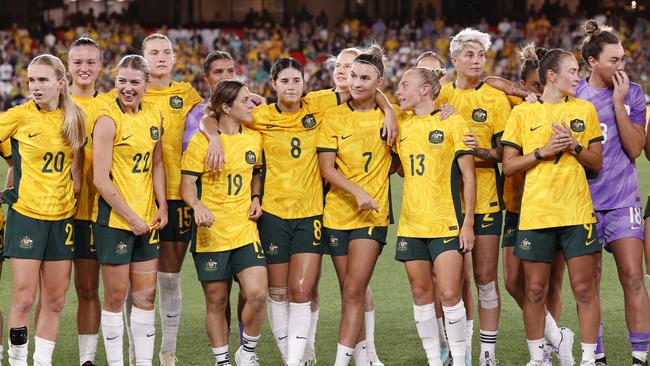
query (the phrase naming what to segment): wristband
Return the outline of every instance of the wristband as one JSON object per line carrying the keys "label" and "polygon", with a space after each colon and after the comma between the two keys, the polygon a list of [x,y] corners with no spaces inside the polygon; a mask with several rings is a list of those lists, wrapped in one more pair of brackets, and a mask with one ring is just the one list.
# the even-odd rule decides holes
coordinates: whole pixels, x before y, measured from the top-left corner
{"label": "wristband", "polygon": [[536,160],[540,160],[540,161],[544,159],[541,155],[539,149],[540,148],[538,148],[534,150],[534,155],[536,159]]}
{"label": "wristband", "polygon": [[254,194],[251,196],[251,200],[257,197],[259,200],[261,204],[262,199],[260,194]]}
{"label": "wristband", "polygon": [[583,150],[583,146],[581,144],[577,144],[573,151],[574,153],[574,155],[579,155],[582,151]]}

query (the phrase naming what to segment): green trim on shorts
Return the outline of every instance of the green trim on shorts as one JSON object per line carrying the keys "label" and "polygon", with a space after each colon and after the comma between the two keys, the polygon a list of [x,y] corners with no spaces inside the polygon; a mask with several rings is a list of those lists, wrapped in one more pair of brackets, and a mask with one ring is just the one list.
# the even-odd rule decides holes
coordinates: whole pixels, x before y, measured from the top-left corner
{"label": "green trim on shorts", "polygon": [[36,219],[23,215],[10,208],[7,215],[5,231],[5,241],[4,256],[9,258],[32,259],[44,261],[67,260],[73,259],[75,255],[74,234],[74,220],[72,216],[68,218],[59,220],[46,220]]}
{"label": "green trim on shorts", "polygon": [[433,238],[423,238],[403,237],[401,236],[397,238],[396,245],[395,259],[402,262],[417,260],[425,260],[435,262],[436,258],[441,254],[448,251],[454,250],[461,254],[459,237]]}
{"label": "green trim on shorts", "polygon": [[325,228],[324,233],[325,233],[324,240],[329,245],[330,251],[332,256],[337,256],[348,255],[349,242],[353,240],[364,239],[371,239],[379,243],[380,254],[386,244],[387,226],[381,227],[367,227],[345,230],[341,230]]}
{"label": "green trim on shorts", "polygon": [[193,212],[192,207],[187,206],[183,200],[168,200],[168,223],[160,232],[160,242],[167,243],[171,242],[176,243],[180,242],[185,243],[190,243],[192,236]]}
{"label": "green trim on shorts", "polygon": [[517,245],[515,246],[514,255],[524,260],[542,262],[552,263],[554,256],[556,250],[563,250],[565,260],[576,257],[593,254],[601,252],[602,247],[599,243],[596,224],[579,225],[532,230],[520,230],[518,234]]}
{"label": "green trim on shorts", "polygon": [[262,245],[266,254],[266,259],[269,264],[275,264],[288,263],[291,255],[299,253],[307,253],[322,254],[324,245],[321,240],[323,232],[322,221],[322,215],[298,219],[284,219],[274,215],[264,212],[262,216],[258,221],[258,229]]}
{"label": "green trim on shorts", "polygon": [[202,282],[211,281],[220,281],[229,280],[245,269],[257,266],[266,267],[266,261],[264,251],[260,243],[254,242],[232,250],[217,252],[194,252],[193,255],[195,266],[197,272],[198,280]]}
{"label": "green trim on shorts", "polygon": [[130,231],[108,227],[97,223],[94,223],[93,228],[97,257],[100,264],[107,264],[118,265],[151,260],[159,258],[159,235],[157,230],[153,230],[149,233],[143,235],[137,236]]}
{"label": "green trim on shorts", "polygon": [[502,248],[509,247],[513,247],[516,245],[518,229],[519,217],[519,213],[512,212],[510,211],[506,211],[504,221],[503,236],[502,234],[501,246]]}
{"label": "green trim on shorts", "polygon": [[92,230],[93,221],[87,220],[74,220],[75,238],[75,259],[86,259],[97,260],[96,248],[94,246],[94,240]]}

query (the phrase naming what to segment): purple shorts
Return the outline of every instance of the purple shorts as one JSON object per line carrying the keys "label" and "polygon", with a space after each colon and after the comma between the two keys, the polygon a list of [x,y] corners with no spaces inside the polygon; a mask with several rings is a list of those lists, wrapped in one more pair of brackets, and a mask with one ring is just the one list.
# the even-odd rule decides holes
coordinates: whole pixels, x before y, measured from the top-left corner
{"label": "purple shorts", "polygon": [[633,238],[644,239],[644,229],[642,207],[625,207],[611,210],[596,211],[597,225],[597,233],[601,244],[606,250],[611,251],[607,246],[616,240],[626,238]]}

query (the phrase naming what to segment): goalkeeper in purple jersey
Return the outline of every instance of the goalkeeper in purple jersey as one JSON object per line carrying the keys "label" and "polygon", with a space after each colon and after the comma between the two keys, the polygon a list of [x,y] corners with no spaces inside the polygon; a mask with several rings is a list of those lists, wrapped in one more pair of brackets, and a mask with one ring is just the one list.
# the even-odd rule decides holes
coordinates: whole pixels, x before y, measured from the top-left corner
{"label": "goalkeeper in purple jersey", "polygon": [[[618,37],[610,27],[600,27],[596,21],[590,19],[585,25],[586,36],[581,49],[583,59],[592,71],[590,77],[581,81],[577,88],[577,97],[590,101],[596,107],[603,135],[603,169],[597,173],[588,172],[589,186],[598,221],[597,228],[601,244],[614,255],[624,293],[625,315],[632,352],[632,365],[647,365],[647,353],[650,340],[650,313],[646,312],[650,305],[650,301],[645,290],[642,258],[644,250],[642,216],[642,204],[634,159],[640,155],[645,144],[644,129],[646,118],[645,98],[642,88],[637,84],[630,82],[624,70],[625,62],[625,52]],[[596,353],[596,365],[607,365],[602,340],[602,315]],[[600,283],[600,268],[596,279]]]}

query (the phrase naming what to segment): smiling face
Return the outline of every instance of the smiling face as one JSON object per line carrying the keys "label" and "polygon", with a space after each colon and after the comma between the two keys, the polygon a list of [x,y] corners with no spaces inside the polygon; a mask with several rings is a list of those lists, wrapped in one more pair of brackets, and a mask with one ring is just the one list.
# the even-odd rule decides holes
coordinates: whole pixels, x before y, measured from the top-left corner
{"label": "smiling face", "polygon": [[546,88],[551,87],[555,88],[562,96],[575,96],[577,86],[580,81],[580,78],[578,74],[579,66],[577,61],[573,55],[563,55],[560,60],[558,72],[554,72],[553,70],[549,70],[548,72]]}
{"label": "smiling face", "polygon": [[57,107],[59,96],[66,80],[57,80],[55,72],[53,68],[45,65],[29,65],[28,70],[29,90],[35,102],[42,108],[52,106]]}
{"label": "smiling face", "polygon": [[215,90],[218,83],[223,80],[232,79],[235,77],[235,68],[234,61],[229,59],[219,59],[210,63],[208,72],[205,76],[205,79],[208,83],[212,92]]}
{"label": "smiling face", "polygon": [[68,53],[68,66],[72,79],[73,84],[83,87],[86,86],[94,86],[96,80],[101,67],[101,58],[99,50],[96,47],[87,45],[72,47]]}
{"label": "smiling face", "polygon": [[170,41],[165,39],[155,38],[147,41],[143,47],[143,55],[151,67],[151,75],[156,78],[166,77],[171,74],[175,63],[175,56]]}
{"label": "smiling face", "polygon": [[413,110],[415,106],[419,105],[428,94],[430,90],[426,89],[421,83],[421,81],[416,72],[411,71],[407,71],[400,81],[397,92],[400,108],[403,110]]}
{"label": "smiling face", "polygon": [[481,76],[486,60],[485,51],[480,44],[473,42],[468,42],[457,55],[451,57],[452,62],[456,68],[459,75],[469,78],[478,78]]}
{"label": "smiling face", "polygon": [[605,44],[598,58],[598,59],[589,58],[589,65],[593,73],[597,74],[604,83],[609,87],[613,87],[612,77],[619,71],[624,71],[625,65],[625,53],[624,49],[620,43],[615,44]]}
{"label": "smiling face", "polygon": [[350,75],[348,80],[349,92],[354,100],[365,101],[375,97],[376,90],[383,84],[383,77],[380,76],[377,68],[370,64],[363,62],[354,62],[350,72]]}
{"label": "smiling face", "polygon": [[287,104],[293,104],[299,101],[303,94],[304,88],[304,81],[302,73],[298,70],[294,68],[286,68],[278,73],[276,79],[272,81],[272,86],[276,91],[280,102]]}
{"label": "smiling face", "polygon": [[348,86],[348,80],[353,63],[356,56],[353,52],[341,52],[338,56],[335,63],[334,74],[334,82],[337,88],[342,91],[347,91],[349,87]]}
{"label": "smiling face", "polygon": [[144,72],[128,67],[122,67],[117,70],[116,80],[115,85],[120,103],[127,108],[137,108],[146,91],[148,83]]}

